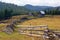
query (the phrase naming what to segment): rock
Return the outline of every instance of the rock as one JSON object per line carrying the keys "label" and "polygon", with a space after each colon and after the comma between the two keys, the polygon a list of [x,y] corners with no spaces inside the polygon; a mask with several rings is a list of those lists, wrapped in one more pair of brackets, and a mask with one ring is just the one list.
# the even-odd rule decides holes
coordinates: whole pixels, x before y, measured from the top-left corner
{"label": "rock", "polygon": [[24,17],[20,19],[20,22],[24,22],[26,20],[30,20],[28,19],[30,18]]}
{"label": "rock", "polygon": [[7,26],[3,31],[4,32],[8,34],[9,34],[13,33],[14,29],[14,25],[12,24],[8,25]]}

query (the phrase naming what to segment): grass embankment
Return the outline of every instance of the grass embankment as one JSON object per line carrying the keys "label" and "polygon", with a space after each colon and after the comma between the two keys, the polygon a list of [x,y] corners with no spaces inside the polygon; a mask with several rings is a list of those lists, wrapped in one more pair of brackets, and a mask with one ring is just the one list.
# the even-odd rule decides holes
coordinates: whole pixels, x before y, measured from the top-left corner
{"label": "grass embankment", "polygon": [[3,30],[3,28],[4,30],[7,24],[0,24],[0,32],[4,31]]}
{"label": "grass embankment", "polygon": [[60,16],[56,16],[52,17],[47,17],[34,19],[26,21],[20,24],[25,25],[49,25],[47,26],[51,29],[60,29]]}
{"label": "grass embankment", "polygon": [[[22,35],[17,32],[13,32],[11,35],[5,34],[7,33],[1,32],[0,33],[0,40],[32,40],[32,38],[26,35]],[[0,31],[3,31],[1,30],[5,29],[6,26],[11,23],[15,20],[21,20],[19,19],[23,16],[13,16],[12,18],[7,20],[5,20],[1,21],[6,23],[1,23],[0,26]]]}
{"label": "grass embankment", "polygon": [[[25,21],[22,23],[20,24],[23,25],[49,25],[47,26],[51,29],[60,29],[60,16],[54,16],[53,18],[51,17],[47,17],[34,19],[26,21]],[[7,34],[3,32],[0,32],[0,40],[32,40],[32,37],[27,36],[28,35],[22,35],[16,32],[15,32],[10,35]],[[7,26],[4,24],[0,24],[0,30],[1,28]],[[36,39],[34,40],[39,40],[35,37],[33,37],[34,38]],[[11,23],[11,18],[10,21]],[[42,40],[41,38],[40,40]]]}

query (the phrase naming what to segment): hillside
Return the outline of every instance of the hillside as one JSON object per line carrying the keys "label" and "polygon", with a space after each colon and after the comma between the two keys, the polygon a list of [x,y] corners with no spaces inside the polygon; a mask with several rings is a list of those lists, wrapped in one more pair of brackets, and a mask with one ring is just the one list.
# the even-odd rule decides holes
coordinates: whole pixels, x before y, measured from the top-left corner
{"label": "hillside", "polygon": [[34,26],[39,25],[49,25],[47,26],[51,29],[58,29],[59,31],[60,27],[60,15],[57,16],[56,14],[54,17],[48,17],[50,16],[47,17],[34,19],[26,21],[20,24],[25,25],[36,25]]}
{"label": "hillside", "polygon": [[0,2],[0,9],[5,9],[5,8],[9,9],[13,9],[16,13],[17,9],[19,13],[20,10],[20,12],[25,11],[32,11],[30,10],[36,11],[45,10],[54,8],[51,6],[35,6],[28,4],[27,4],[23,6],[18,6],[14,4],[12,4]]}
{"label": "hillside", "polygon": [[[49,29],[52,29],[55,30],[57,29],[60,30],[60,19],[59,20],[60,16],[55,16],[52,18],[52,17],[37,18],[37,19],[32,19],[32,20],[25,21],[21,23],[21,25],[48,25]],[[41,37],[29,36],[29,35],[23,35],[23,34],[20,34],[20,32],[16,32],[17,30],[10,35],[9,35],[3,32],[0,32],[0,38],[1,40],[31,40],[34,39],[34,40],[39,40],[40,39],[40,40],[43,40],[42,36]],[[0,24],[0,29],[2,29],[2,27],[5,27],[5,25],[2,24]],[[18,17],[17,16],[13,17],[13,20],[15,18],[17,19]],[[17,18],[16,17],[17,17]],[[20,19],[20,18],[19,18]],[[8,20],[9,21],[9,20]],[[38,22],[37,22],[38,21]],[[20,24],[19,25],[20,25]],[[20,27],[20,26],[19,26]],[[40,33],[41,33],[41,32]]]}
{"label": "hillside", "polygon": [[48,6],[35,6],[28,4],[27,3],[24,7],[30,10],[37,11],[43,10],[52,9],[54,7]]}
{"label": "hillside", "polygon": [[58,8],[60,9],[60,6],[58,7],[46,6],[35,6],[28,4],[27,4],[23,6],[18,6],[14,4],[6,3],[0,2],[0,10],[3,10],[7,8],[8,10],[12,10],[11,9],[15,12],[12,13],[17,13],[17,14],[21,13],[25,13],[30,12],[43,10],[48,10],[49,9],[50,10]]}
{"label": "hillside", "polygon": [[3,10],[7,8],[9,10],[13,10],[13,14],[17,14],[16,13],[18,14],[21,13],[25,13],[29,11],[29,10],[22,6],[19,6],[12,4],[0,2],[0,10]]}

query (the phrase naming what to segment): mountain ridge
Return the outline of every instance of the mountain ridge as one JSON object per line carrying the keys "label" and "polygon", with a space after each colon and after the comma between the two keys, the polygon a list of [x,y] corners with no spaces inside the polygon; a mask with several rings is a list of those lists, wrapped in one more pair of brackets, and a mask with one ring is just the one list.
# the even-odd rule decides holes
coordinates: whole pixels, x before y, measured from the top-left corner
{"label": "mountain ridge", "polygon": [[44,10],[50,8],[54,8],[51,6],[35,6],[28,4],[24,6],[26,7],[24,8],[30,9],[28,10],[33,10],[37,11]]}
{"label": "mountain ridge", "polygon": [[[23,6],[18,6],[14,4],[6,3],[0,2],[0,8],[4,8],[3,9],[8,7],[8,9],[16,9],[22,11],[38,11],[42,10],[53,9],[55,7],[49,6],[35,6],[28,4],[27,4]],[[59,5],[59,7],[60,7],[60,6]]]}

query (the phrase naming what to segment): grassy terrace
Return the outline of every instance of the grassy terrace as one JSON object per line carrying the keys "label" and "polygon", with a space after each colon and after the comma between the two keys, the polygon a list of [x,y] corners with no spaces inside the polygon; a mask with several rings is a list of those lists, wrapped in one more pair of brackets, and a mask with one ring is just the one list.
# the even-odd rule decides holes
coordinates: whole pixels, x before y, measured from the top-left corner
{"label": "grassy terrace", "polygon": [[52,17],[47,17],[34,19],[26,21],[20,24],[25,25],[49,25],[47,26],[51,29],[60,29],[60,16],[56,16]]}
{"label": "grassy terrace", "polygon": [[[26,21],[22,23],[18,23],[18,24],[25,25],[49,25],[47,26],[51,29],[59,29],[60,31],[60,16],[54,16],[53,18],[51,17],[47,17],[34,19]],[[3,32],[0,32],[0,40],[33,40],[31,39],[33,38],[29,36],[25,35],[22,35],[17,32],[15,32],[10,35],[7,34]],[[0,24],[0,30],[4,28],[6,25],[7,24]],[[33,37],[34,38],[36,39],[34,40],[39,40],[35,37]],[[9,21],[11,22],[11,18]],[[41,40],[43,39],[41,37],[41,39],[39,38]],[[18,19],[19,19],[19,18],[18,17]]]}

